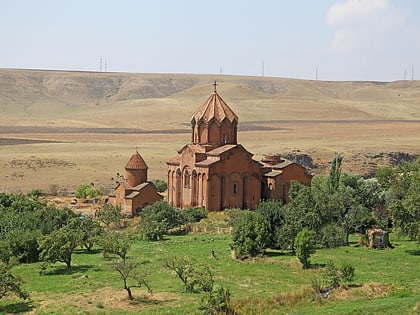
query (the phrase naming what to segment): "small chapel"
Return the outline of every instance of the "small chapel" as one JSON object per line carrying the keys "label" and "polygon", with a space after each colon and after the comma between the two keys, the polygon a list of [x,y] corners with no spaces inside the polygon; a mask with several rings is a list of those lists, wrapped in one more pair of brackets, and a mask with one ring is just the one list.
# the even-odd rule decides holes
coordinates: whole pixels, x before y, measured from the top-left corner
{"label": "small chapel", "polygon": [[132,215],[136,215],[145,207],[163,199],[163,196],[158,193],[156,188],[153,183],[149,182],[147,178],[148,166],[137,150],[131,157],[125,166],[124,180],[117,183],[114,194],[109,195],[108,202],[111,204],[120,208],[122,214]]}
{"label": "small chapel", "polygon": [[238,117],[217,92],[217,85],[215,81],[213,93],[193,114],[191,120],[191,143],[183,146],[175,157],[167,161],[168,171],[168,203],[178,208],[203,207],[208,211],[220,211],[227,208],[255,209],[261,200],[280,200],[288,203],[288,192],[291,181],[295,180],[306,185],[310,185],[312,176],[306,172],[305,168],[276,154],[264,156],[261,162],[253,159],[253,154],[237,142]]}

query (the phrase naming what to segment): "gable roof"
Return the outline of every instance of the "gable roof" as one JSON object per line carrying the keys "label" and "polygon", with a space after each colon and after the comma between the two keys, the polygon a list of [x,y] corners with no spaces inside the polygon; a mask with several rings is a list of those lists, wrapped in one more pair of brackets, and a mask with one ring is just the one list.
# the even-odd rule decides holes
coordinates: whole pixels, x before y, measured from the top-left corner
{"label": "gable roof", "polygon": [[192,117],[192,124],[197,123],[200,121],[208,122],[214,119],[220,123],[226,119],[230,122],[238,122],[238,117],[233,111],[219,95],[215,90],[212,95],[205,101],[203,105],[198,108],[194,113]]}
{"label": "gable roof", "polygon": [[132,155],[130,159],[127,163],[125,167],[125,169],[132,169],[136,170],[143,169],[148,169],[148,167],[144,160],[141,156],[137,150],[136,153]]}

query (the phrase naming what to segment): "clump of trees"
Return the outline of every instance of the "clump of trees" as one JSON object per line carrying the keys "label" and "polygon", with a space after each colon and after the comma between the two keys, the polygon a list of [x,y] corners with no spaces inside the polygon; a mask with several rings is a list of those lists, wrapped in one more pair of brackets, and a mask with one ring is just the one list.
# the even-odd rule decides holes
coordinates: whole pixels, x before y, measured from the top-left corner
{"label": "clump of trees", "polygon": [[261,201],[254,214],[247,211],[228,211],[234,230],[232,237],[232,247],[239,258],[243,258],[261,255],[266,248],[296,250],[296,237],[302,230],[307,229],[314,232],[311,237],[316,248],[349,245],[349,234],[354,233],[364,234],[367,229],[373,226],[389,231],[391,226],[397,227],[401,233],[415,239],[420,239],[420,218],[418,208],[420,201],[420,181],[419,160],[414,163],[404,163],[399,167],[391,169],[384,169],[377,172],[377,179],[365,179],[357,175],[342,173],[341,166],[343,160],[342,156],[336,156],[332,161],[329,176],[315,176],[310,187],[292,181],[289,193],[290,203],[285,205],[277,201]]}

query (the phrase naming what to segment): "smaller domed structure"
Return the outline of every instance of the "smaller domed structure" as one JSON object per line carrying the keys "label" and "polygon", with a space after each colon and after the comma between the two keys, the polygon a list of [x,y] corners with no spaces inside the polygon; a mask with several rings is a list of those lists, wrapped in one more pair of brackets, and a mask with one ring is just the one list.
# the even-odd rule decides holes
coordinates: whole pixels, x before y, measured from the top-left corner
{"label": "smaller domed structure", "polygon": [[130,158],[125,167],[125,177],[123,182],[119,182],[115,188],[115,193],[109,196],[109,203],[113,205],[121,208],[121,213],[132,215],[136,215],[146,206],[154,203],[163,199],[163,197],[157,191],[153,183],[147,181],[147,174],[148,166],[137,150]]}

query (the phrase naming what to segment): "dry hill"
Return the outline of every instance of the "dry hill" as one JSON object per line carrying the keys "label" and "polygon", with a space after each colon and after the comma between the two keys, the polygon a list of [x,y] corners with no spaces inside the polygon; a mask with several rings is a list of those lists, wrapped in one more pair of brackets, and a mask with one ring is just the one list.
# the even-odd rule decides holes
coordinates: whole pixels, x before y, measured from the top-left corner
{"label": "dry hill", "polygon": [[148,163],[150,178],[165,178],[166,162],[177,150],[190,141],[189,124],[191,115],[206,99],[213,90],[212,83],[217,80],[219,93],[239,116],[239,141],[259,159],[264,153],[282,153],[297,159],[310,155],[313,159],[314,173],[324,173],[335,153],[345,153],[345,170],[365,174],[371,173],[377,166],[411,157],[420,151],[420,81],[374,82],[326,82],[280,78],[215,75],[106,73],[0,69],[0,161],[2,165],[0,190],[26,190],[35,186],[44,188],[51,184],[74,186],[81,182],[96,182],[103,186],[112,185],[110,178],[125,165],[127,159],[137,146]]}

